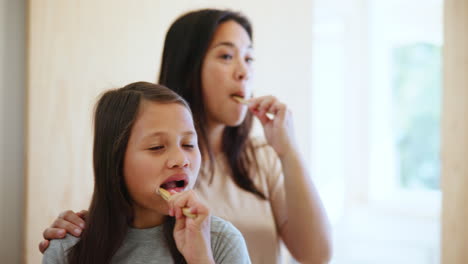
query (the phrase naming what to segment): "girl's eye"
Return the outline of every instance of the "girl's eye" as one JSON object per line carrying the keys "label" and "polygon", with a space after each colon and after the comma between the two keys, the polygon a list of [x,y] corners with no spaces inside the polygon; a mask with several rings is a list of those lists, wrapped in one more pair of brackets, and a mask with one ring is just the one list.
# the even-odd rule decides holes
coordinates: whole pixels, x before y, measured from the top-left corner
{"label": "girl's eye", "polygon": [[183,147],[190,148],[194,148],[195,146],[196,145],[188,144],[184,144]]}
{"label": "girl's eye", "polygon": [[149,150],[154,151],[160,150],[164,148],[164,146],[155,146],[150,148],[149,149]]}

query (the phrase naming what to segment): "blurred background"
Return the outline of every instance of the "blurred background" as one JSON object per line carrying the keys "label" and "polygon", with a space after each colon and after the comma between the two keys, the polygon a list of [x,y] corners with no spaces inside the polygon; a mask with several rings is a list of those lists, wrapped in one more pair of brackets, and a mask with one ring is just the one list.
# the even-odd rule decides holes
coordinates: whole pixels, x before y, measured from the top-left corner
{"label": "blurred background", "polygon": [[[440,263],[441,217],[441,169],[440,148],[442,93],[443,0],[368,0],[212,1],[112,0],[92,1],[34,0],[26,1],[0,0],[0,200],[0,263],[40,263],[41,255],[37,246],[42,238],[42,231],[65,209],[79,210],[87,208],[93,185],[91,159],[91,109],[98,95],[104,90],[140,80],[155,82],[158,74],[164,36],[169,25],[181,14],[192,9],[209,7],[226,8],[241,11],[251,19],[254,27],[255,69],[254,89],[256,95],[273,94],[289,105],[294,113],[297,136],[303,153],[310,165],[311,175],[320,192],[333,226],[334,252],[332,263],[357,264],[377,263],[422,264]],[[286,254],[283,263],[295,263]],[[255,133],[263,133],[257,125]]]}

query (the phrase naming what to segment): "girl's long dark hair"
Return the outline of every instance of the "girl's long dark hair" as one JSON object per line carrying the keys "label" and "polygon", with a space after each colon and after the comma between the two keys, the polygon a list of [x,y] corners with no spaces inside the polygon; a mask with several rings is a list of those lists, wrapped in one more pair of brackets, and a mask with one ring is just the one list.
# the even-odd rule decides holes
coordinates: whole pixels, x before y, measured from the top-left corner
{"label": "girl's long dark hair", "polygon": [[[213,175],[213,156],[210,146],[206,128],[207,122],[202,93],[201,74],[202,63],[214,34],[219,25],[228,21],[235,21],[245,29],[251,40],[253,35],[251,25],[247,18],[239,13],[226,10],[208,9],[203,9],[196,11],[190,12],[177,19],[171,26],[167,32],[163,51],[159,83],[167,86],[179,94],[190,104],[195,120],[196,127],[203,156],[209,158],[211,175]],[[222,138],[222,150],[227,159],[234,182],[241,188],[256,195],[262,199],[266,199],[265,195],[255,186],[249,172],[249,168],[257,165],[253,143],[249,139],[253,118],[250,111],[241,125],[233,127],[225,127]]]}
{"label": "girl's long dark hair", "polygon": [[[164,86],[143,82],[136,82],[122,88],[108,91],[101,96],[95,107],[94,126],[93,161],[94,173],[94,191],[85,228],[78,243],[70,249],[68,256],[69,264],[109,263],[123,242],[129,226],[133,220],[132,200],[126,187],[123,174],[124,157],[132,127],[137,117],[142,100],[146,100],[161,103],[179,103],[189,109],[188,104],[178,95]],[[177,249],[172,235],[174,223],[174,219],[169,217],[163,228],[167,242],[175,263],[185,263],[184,258]]]}

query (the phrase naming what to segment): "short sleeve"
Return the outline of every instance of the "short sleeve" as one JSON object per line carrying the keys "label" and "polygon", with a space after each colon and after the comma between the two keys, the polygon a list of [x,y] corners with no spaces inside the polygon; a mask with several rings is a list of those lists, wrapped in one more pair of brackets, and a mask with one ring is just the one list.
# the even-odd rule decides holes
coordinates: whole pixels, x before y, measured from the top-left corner
{"label": "short sleeve", "polygon": [[65,253],[61,242],[59,239],[55,239],[50,241],[50,245],[44,253],[42,260],[42,264],[65,264],[67,263]]}
{"label": "short sleeve", "polygon": [[42,264],[68,264],[67,256],[66,252],[74,245],[79,241],[79,238],[67,234],[66,238],[61,239],[57,239],[51,240],[48,248],[44,253],[42,260]]}
{"label": "short sleeve", "polygon": [[268,197],[275,221],[276,227],[279,233],[281,227],[287,222],[287,212],[285,191],[284,184],[284,176],[282,168],[281,163],[276,153],[273,148],[268,145],[263,145],[265,146],[259,147],[257,157],[259,159],[258,163],[260,167],[260,173],[262,173],[266,179],[268,191]]}
{"label": "short sleeve", "polygon": [[239,230],[235,228],[232,224],[220,218],[213,216],[211,221],[211,236],[212,250],[215,262],[215,263],[220,264],[230,264],[234,263],[245,264],[249,264],[251,263],[245,241],[242,235]]}

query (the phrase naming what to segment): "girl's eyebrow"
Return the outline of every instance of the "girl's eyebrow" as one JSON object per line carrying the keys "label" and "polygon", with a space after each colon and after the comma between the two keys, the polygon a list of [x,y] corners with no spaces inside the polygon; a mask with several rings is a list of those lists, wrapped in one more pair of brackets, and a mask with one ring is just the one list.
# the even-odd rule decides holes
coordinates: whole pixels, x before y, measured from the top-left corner
{"label": "girl's eyebrow", "polygon": [[[158,131],[147,135],[142,138],[145,139],[156,137],[159,137],[164,136],[170,134],[170,133],[162,131]],[[191,130],[189,130],[181,133],[182,136],[185,136],[196,135],[195,131]]]}
{"label": "girl's eyebrow", "polygon": [[189,130],[190,131],[186,131],[181,134],[185,136],[190,135],[196,135],[195,131]]}

